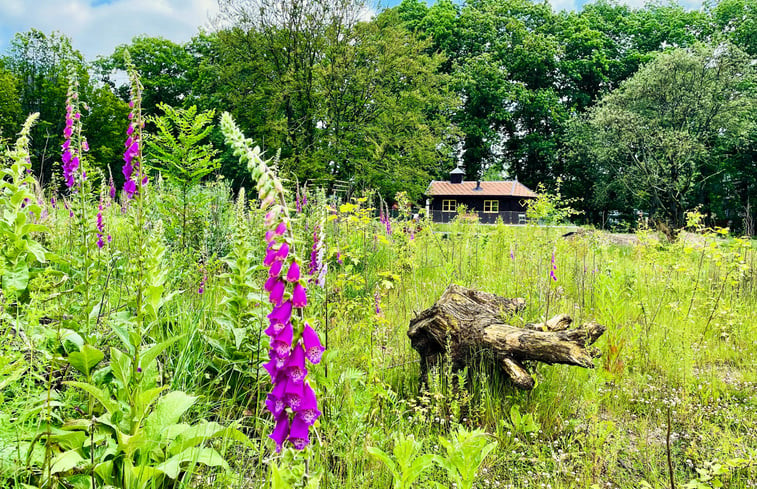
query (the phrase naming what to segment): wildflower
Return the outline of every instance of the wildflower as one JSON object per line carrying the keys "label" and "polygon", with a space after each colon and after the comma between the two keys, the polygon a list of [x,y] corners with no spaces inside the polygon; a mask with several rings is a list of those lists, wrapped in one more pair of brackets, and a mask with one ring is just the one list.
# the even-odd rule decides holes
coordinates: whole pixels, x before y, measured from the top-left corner
{"label": "wildflower", "polygon": [[132,110],[128,115],[129,123],[126,132],[127,138],[124,144],[126,149],[123,155],[124,164],[122,168],[122,172],[125,178],[124,191],[130,200],[140,189],[147,184],[148,180],[147,176],[143,174],[143,170],[141,164],[141,130],[144,126],[141,110],[141,95],[142,87],[137,73],[133,66],[129,66],[129,74],[131,82],[131,95],[129,105]]}
{"label": "wildflower", "polygon": [[200,282],[198,289],[198,294],[202,295],[204,293],[206,281],[207,281],[207,274],[203,273],[203,276]]}
{"label": "wildflower", "polygon": [[290,427],[289,440],[294,446],[295,448],[300,450],[305,448],[309,442],[309,425],[304,420],[297,416],[295,416]]}
{"label": "wildflower", "polygon": [[290,428],[289,427],[289,417],[282,409],[282,413],[276,418],[276,423],[275,427],[273,431],[269,436],[276,444],[276,451],[279,452],[281,451],[283,444],[289,435]]}
{"label": "wildflower", "polygon": [[292,312],[292,301],[288,300],[274,307],[271,313],[269,313],[267,317],[273,322],[284,324],[290,321]]}
{"label": "wildflower", "polygon": [[307,370],[305,364],[305,353],[302,346],[299,342],[293,349],[289,358],[286,369],[286,373],[290,382],[299,383],[303,382],[307,374]]}
{"label": "wildflower", "polygon": [[301,283],[297,282],[294,287],[292,293],[292,301],[293,307],[298,308],[304,308],[307,304],[307,300],[306,291]]}
{"label": "wildflower", "polygon": [[341,252],[338,250],[337,249],[336,258],[337,262],[339,265],[343,265],[343,261],[341,256]]}
{"label": "wildflower", "polygon": [[557,269],[555,256],[555,252],[553,250],[552,256],[550,273],[550,277],[555,281],[557,281],[557,276],[556,278],[555,272]]}
{"label": "wildflower", "polygon": [[302,336],[305,350],[305,356],[311,363],[316,364],[320,362],[322,354],[325,349],[322,345],[317,334],[308,323],[305,323]]}
{"label": "wildflower", "polygon": [[[98,240],[97,243],[98,248],[102,249],[105,244],[103,240],[104,234],[104,225],[102,213],[103,209],[102,199],[98,207],[98,212],[96,218],[96,223]],[[108,236],[108,241],[110,241],[110,236]]]}
{"label": "wildflower", "polygon": [[292,283],[290,282],[295,282],[299,281],[300,277],[300,271],[299,266],[296,261],[292,261],[286,276],[286,281]]}
{"label": "wildflower", "polygon": [[313,425],[317,419],[321,414],[317,407],[317,400],[314,391],[306,381],[303,388],[303,396],[299,411],[298,410],[294,418],[298,418],[309,426]]}
{"label": "wildflower", "polygon": [[277,306],[281,304],[283,299],[284,293],[286,289],[286,283],[277,279],[270,291],[269,298],[269,302]]}
{"label": "wildflower", "polygon": [[111,200],[115,200],[116,196],[116,189],[112,175],[110,176],[109,185],[109,196]]}
{"label": "wildflower", "polygon": [[[264,286],[272,307],[268,315],[269,325],[265,330],[270,339],[269,360],[261,366],[269,373],[273,386],[265,401],[266,408],[271,412],[275,420],[275,427],[269,437],[275,441],[277,453],[283,448],[283,444],[288,441],[297,449],[303,449],[309,442],[309,428],[320,415],[314,393],[307,380],[308,373],[306,360],[316,364],[320,359],[324,349],[311,325],[303,322],[302,310],[307,304],[307,291],[303,285],[301,264],[294,252],[290,230],[288,214],[283,197],[284,189],[280,182],[259,156],[259,150],[250,150],[240,131],[231,123],[229,128],[230,117],[225,113],[222,119],[222,129],[237,151],[243,151],[257,184],[258,196],[261,202],[261,209],[267,210],[264,218],[266,251],[262,263],[268,270],[268,277]],[[311,258],[310,276],[317,272],[323,274],[322,257],[323,251],[318,242],[323,240],[316,230]]]}
{"label": "wildflower", "polygon": [[375,313],[377,314],[381,314],[380,301],[380,295],[378,291],[376,291],[374,296],[375,308]]}

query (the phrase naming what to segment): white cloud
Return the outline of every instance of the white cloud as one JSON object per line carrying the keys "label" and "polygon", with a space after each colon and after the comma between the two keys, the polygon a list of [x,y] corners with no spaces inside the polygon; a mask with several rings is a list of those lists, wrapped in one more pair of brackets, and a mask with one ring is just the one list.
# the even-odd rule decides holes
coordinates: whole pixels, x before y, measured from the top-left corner
{"label": "white cloud", "polygon": [[210,29],[210,20],[218,13],[217,0],[117,0],[94,6],[88,0],[37,0],[33,2],[22,0],[0,0],[0,32],[3,37],[0,41],[0,49],[5,49],[14,34],[35,28],[44,32],[60,31],[71,38],[73,46],[82,52],[86,58],[91,60],[100,55],[109,55],[117,45],[129,43],[133,37],[139,35],[160,36],[175,42],[185,42],[198,32],[199,27]]}

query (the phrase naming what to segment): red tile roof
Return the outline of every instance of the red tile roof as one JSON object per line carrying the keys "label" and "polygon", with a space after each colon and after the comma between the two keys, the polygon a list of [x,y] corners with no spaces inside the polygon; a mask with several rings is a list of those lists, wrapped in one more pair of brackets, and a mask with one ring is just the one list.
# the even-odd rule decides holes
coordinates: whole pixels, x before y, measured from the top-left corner
{"label": "red tile roof", "polygon": [[480,182],[481,189],[475,190],[477,182],[473,181],[464,181],[458,184],[454,184],[447,181],[431,181],[425,195],[432,196],[506,196],[534,198],[538,195],[522,184],[516,181],[484,181]]}

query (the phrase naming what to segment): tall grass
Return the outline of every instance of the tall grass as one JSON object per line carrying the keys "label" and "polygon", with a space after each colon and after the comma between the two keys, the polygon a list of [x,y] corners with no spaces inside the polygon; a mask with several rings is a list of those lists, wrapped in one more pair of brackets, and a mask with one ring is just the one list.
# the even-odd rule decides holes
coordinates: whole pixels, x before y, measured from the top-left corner
{"label": "tall grass", "polygon": [[[267,436],[273,423],[260,407],[267,387],[259,366],[264,319],[259,292],[265,279],[263,270],[251,270],[250,314],[243,328],[233,328],[227,313],[234,292],[229,286],[229,263],[222,260],[236,245],[229,230],[244,228],[249,235],[251,264],[263,260],[262,216],[252,210],[241,219],[222,184],[197,189],[193,220],[205,244],[188,251],[169,242],[164,265],[171,270],[166,293],[175,293],[145,342],[180,337],[159,359],[161,383],[201,397],[184,418],[214,420],[239,427],[253,442],[250,449],[217,440],[232,471],[196,466],[175,482],[176,487],[268,487],[274,466],[329,488],[389,488],[393,479],[387,468],[365,450],[376,446],[389,454],[399,434],[415,436],[425,453],[444,455],[438,436],[449,436],[459,427],[484,429],[498,445],[479,470],[475,487],[625,488],[670,486],[667,459],[667,412],[671,413],[670,454],[676,486],[757,488],[757,364],[757,300],[755,248],[749,241],[697,233],[671,245],[646,232],[622,244],[610,235],[585,230],[565,238],[559,228],[475,224],[463,219],[441,227],[422,221],[417,232],[410,232],[411,222],[394,222],[391,236],[366,208],[367,200],[333,208],[326,225],[329,271],[326,288],[311,293],[310,321],[329,336],[323,363],[310,373],[323,410],[310,448],[297,455],[288,450],[277,457]],[[431,373],[428,384],[420,385],[419,358],[406,336],[409,320],[432,304],[452,282],[527,302],[524,312],[506,319],[515,326],[565,312],[578,322],[597,321],[608,328],[597,344],[603,353],[593,370],[557,365],[533,365],[537,387],[529,392],[518,391],[484,356],[464,372],[452,372],[446,364]],[[61,311],[66,299],[39,278],[29,306],[16,318],[6,306],[0,329],[2,404],[0,419],[0,477],[8,488],[28,479],[24,466],[13,465],[37,425],[50,381],[56,394],[53,414],[60,423],[80,404],[81,395],[60,386],[71,374],[60,360],[65,344],[50,326],[49,310]],[[114,244],[95,260],[100,271],[93,289],[110,311],[118,311],[130,289],[115,265],[129,251],[128,220],[115,205],[106,211]],[[62,257],[75,252],[75,241],[64,209],[51,210],[46,246]],[[296,221],[304,241],[316,226],[322,201],[311,204]],[[437,466],[419,477],[416,487],[448,486],[449,476]],[[92,337],[100,348],[117,343],[108,323],[96,323]],[[169,223],[170,209],[155,205],[147,221]],[[169,235],[177,230],[152,225],[147,232]],[[204,274],[209,275],[202,295],[196,289]],[[550,277],[553,253],[557,281]]]}

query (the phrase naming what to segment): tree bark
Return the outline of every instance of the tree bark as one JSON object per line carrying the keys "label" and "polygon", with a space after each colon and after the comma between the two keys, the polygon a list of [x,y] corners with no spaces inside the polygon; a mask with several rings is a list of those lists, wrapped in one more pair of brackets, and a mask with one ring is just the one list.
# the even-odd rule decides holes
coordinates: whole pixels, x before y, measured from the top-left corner
{"label": "tree bark", "polygon": [[523,364],[524,361],[539,361],[550,364],[559,363],[594,368],[592,359],[601,356],[597,348],[589,348],[605,331],[604,327],[595,323],[588,323],[573,329],[569,329],[573,319],[562,313],[543,323],[528,324],[521,328],[506,324],[507,317],[524,309],[525,301],[519,298],[510,299],[452,284],[433,306],[422,312],[410,321],[408,333],[412,346],[421,355],[421,372],[424,379],[429,368],[447,359],[451,361],[453,369],[459,370],[483,355],[490,358],[504,370],[518,388],[529,390],[534,387],[534,379]]}

